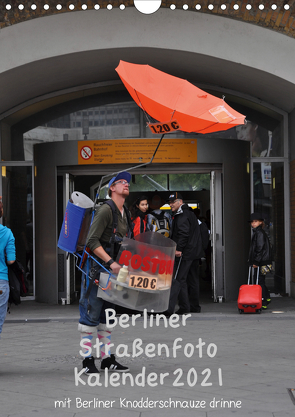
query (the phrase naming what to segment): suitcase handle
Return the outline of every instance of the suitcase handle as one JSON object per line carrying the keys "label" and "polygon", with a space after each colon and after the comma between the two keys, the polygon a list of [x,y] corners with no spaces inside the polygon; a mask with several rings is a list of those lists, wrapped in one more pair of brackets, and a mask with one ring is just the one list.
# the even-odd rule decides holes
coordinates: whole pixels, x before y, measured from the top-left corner
{"label": "suitcase handle", "polygon": [[[248,285],[250,285],[250,276],[252,269],[252,268],[254,269],[257,269],[255,268],[253,268],[254,267],[251,265],[249,266],[248,281]],[[259,267],[258,265],[257,270],[257,274],[256,285],[258,285],[259,271]],[[253,281],[252,279],[251,281]],[[252,277],[253,279],[253,276]]]}

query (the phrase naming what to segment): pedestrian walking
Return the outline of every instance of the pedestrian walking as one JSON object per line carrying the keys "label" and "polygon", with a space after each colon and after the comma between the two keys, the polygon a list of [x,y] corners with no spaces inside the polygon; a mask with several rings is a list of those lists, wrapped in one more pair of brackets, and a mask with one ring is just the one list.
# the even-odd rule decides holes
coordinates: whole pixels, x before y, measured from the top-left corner
{"label": "pedestrian walking", "polygon": [[[203,252],[200,228],[197,218],[188,205],[183,202],[182,195],[178,192],[174,192],[169,197],[168,202],[172,211],[172,224],[171,239],[176,243],[175,262],[175,269],[177,273],[176,279],[180,285],[172,285],[170,300],[167,315],[173,314],[175,306],[173,300],[175,300],[175,291],[177,292],[179,309],[176,313],[181,314],[189,313],[191,310],[190,303],[192,303],[192,312],[200,312],[199,299],[198,261],[201,257]],[[188,283],[192,292],[191,297],[188,294]]]}
{"label": "pedestrian walking", "polygon": [[[5,319],[7,312],[9,293],[8,266],[14,263],[16,258],[15,241],[12,231],[7,227],[0,224],[0,334],[2,333],[2,329]],[[0,200],[0,218],[4,217],[3,216],[3,204]]]}

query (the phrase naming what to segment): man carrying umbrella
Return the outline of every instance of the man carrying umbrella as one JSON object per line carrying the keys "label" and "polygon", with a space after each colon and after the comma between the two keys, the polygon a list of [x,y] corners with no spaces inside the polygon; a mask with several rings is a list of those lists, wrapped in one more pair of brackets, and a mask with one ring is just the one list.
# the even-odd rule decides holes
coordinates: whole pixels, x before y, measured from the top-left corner
{"label": "man carrying umbrella", "polygon": [[[118,274],[121,266],[113,260],[117,255],[119,251],[121,242],[124,236],[132,234],[132,229],[131,220],[128,211],[124,205],[125,200],[129,193],[129,185],[131,178],[131,174],[127,172],[121,172],[111,179],[109,183],[109,196],[111,199],[97,209],[88,235],[87,246],[93,255],[101,263],[110,269],[114,274]],[[129,371],[128,367],[123,366],[116,361],[114,355],[110,353],[111,333],[111,329],[107,328],[106,323],[105,309],[113,306],[97,296],[97,285],[92,285],[89,290],[86,286],[86,279],[83,277],[81,288],[81,294],[79,303],[80,315],[78,329],[81,333],[81,345],[84,358],[83,363],[84,372],[88,375],[94,374],[99,372],[95,365],[94,361],[92,344],[96,341],[96,336],[101,345],[100,350],[102,360],[101,363],[101,371],[125,372]],[[98,275],[94,278],[99,279],[99,270]],[[116,216],[116,222],[113,221]]]}
{"label": "man carrying umbrella", "polygon": [[[176,302],[178,297],[179,310],[175,313],[182,314],[193,312],[200,312],[199,297],[198,269],[195,260],[201,258],[203,250],[200,228],[197,218],[188,205],[183,202],[182,195],[178,192],[173,192],[167,201],[171,208],[173,214],[172,231],[171,238],[177,245],[175,255],[175,270],[177,271],[176,282],[172,286],[169,305],[167,315],[173,314]],[[189,298],[188,291],[188,282],[189,284],[191,293]],[[190,304],[193,306],[192,310]]]}

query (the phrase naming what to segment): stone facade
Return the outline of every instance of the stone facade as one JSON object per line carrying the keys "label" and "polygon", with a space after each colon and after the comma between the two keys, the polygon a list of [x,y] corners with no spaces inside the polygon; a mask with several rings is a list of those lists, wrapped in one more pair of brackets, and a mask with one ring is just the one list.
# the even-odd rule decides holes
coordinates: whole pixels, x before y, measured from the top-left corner
{"label": "stone facade", "polygon": [[[279,32],[291,37],[295,37],[295,0],[286,1],[282,0],[271,1],[249,0],[228,1],[218,0],[162,0],[161,8],[170,8],[171,4],[175,5],[177,10],[182,10],[184,5],[188,7],[187,11],[193,11],[197,13],[209,13],[247,22]],[[113,8],[117,8],[121,5],[128,7],[134,7],[134,0],[73,0],[69,1],[61,0],[35,0],[31,1],[13,0],[7,0],[0,3],[0,29],[21,22],[40,17],[49,16],[54,14],[94,9],[97,4],[103,10],[110,4]],[[249,3],[252,7],[250,11],[246,7]],[[274,3],[277,7],[275,11],[271,7]],[[196,5],[201,5],[200,11],[196,9]],[[43,9],[45,4],[49,6],[48,10]],[[258,7],[262,4],[264,7],[263,11]],[[70,9],[70,4],[75,6],[73,10]],[[221,5],[226,5],[225,11],[221,7]],[[21,11],[19,5],[25,6]],[[285,4],[290,9],[285,9]],[[8,10],[7,5],[12,7]],[[240,7],[235,10],[236,5]],[[212,10],[211,5],[214,6]]]}

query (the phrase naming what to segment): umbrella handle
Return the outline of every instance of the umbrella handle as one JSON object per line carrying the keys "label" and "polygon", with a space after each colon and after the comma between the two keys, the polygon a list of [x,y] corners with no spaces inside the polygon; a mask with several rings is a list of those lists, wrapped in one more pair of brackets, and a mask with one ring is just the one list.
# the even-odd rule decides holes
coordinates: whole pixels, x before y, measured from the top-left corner
{"label": "umbrella handle", "polygon": [[176,272],[175,273],[173,280],[174,279],[178,278],[177,277],[180,266],[182,259],[182,254],[181,257],[180,257]]}
{"label": "umbrella handle", "polygon": [[[125,169],[123,170],[109,174],[106,175],[101,178],[97,192],[94,203],[94,209],[95,209],[101,188],[103,180],[108,177],[113,177],[111,176],[117,175],[122,172],[124,172],[127,170]],[[137,165],[132,167],[128,169],[128,171],[144,166],[151,164],[155,156],[162,141],[164,137],[165,133],[161,136],[161,137],[157,146],[149,162]]]}

